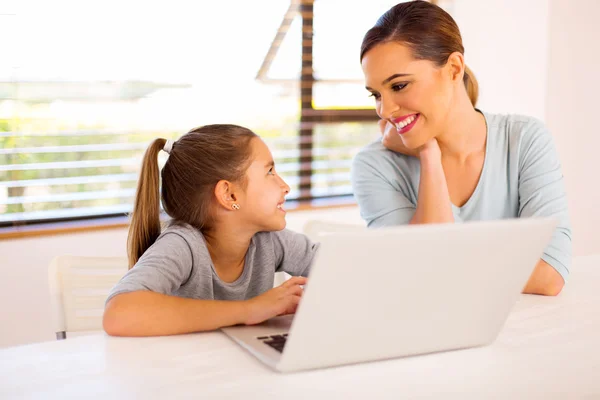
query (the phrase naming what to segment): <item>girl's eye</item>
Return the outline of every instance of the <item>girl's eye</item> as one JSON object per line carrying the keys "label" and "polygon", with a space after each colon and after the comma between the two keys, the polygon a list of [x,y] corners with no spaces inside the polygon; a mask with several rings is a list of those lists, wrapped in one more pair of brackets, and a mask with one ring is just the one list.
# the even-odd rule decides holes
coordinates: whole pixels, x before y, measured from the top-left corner
{"label": "girl's eye", "polygon": [[268,172],[269,175],[274,175],[274,169],[275,168],[271,167]]}
{"label": "girl's eye", "polygon": [[379,100],[380,96],[380,95],[376,93],[372,93],[368,96],[371,97],[375,98],[375,100]]}

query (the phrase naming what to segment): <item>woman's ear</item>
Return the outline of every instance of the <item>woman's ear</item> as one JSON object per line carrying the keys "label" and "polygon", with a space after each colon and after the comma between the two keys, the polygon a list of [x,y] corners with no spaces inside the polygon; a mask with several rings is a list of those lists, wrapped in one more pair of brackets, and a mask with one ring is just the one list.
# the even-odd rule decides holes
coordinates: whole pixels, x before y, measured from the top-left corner
{"label": "woman's ear", "polygon": [[459,52],[454,52],[449,56],[445,67],[447,70],[452,81],[456,82],[460,82],[462,84],[465,68],[464,56]]}
{"label": "woman's ear", "polygon": [[218,205],[228,210],[234,209],[232,204],[236,204],[238,200],[238,197],[235,192],[235,186],[231,182],[224,180],[220,180],[216,185],[214,191],[215,196],[217,200]]}

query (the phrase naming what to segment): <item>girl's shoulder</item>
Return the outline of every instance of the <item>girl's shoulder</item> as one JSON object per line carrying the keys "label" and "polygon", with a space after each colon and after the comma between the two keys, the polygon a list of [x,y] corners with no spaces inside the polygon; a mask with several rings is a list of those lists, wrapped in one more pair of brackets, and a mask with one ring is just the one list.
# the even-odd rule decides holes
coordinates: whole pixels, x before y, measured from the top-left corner
{"label": "girl's shoulder", "polygon": [[166,223],[159,236],[156,241],[158,241],[162,238],[169,235],[175,235],[181,238],[186,244],[192,248],[200,248],[205,247],[205,243],[204,238],[201,232],[196,228],[186,223],[181,222],[172,220]]}
{"label": "girl's shoulder", "polygon": [[318,248],[318,244],[314,242],[305,234],[288,229],[284,229],[279,231],[263,232],[259,232],[253,237],[253,241],[257,248],[261,249],[273,251],[280,256],[286,253],[295,254],[303,254],[307,252],[312,252]]}
{"label": "girl's shoulder", "polygon": [[287,228],[279,231],[265,231],[256,233],[252,240],[257,244],[270,245],[274,243],[279,244],[287,245],[297,243],[304,243],[309,240],[307,236],[302,233],[291,230]]}
{"label": "girl's shoulder", "polygon": [[270,260],[275,266],[276,271],[285,271],[292,275],[307,276],[312,261],[320,245],[312,241],[305,234],[286,229],[280,231],[264,232],[257,233],[253,238],[257,251],[261,251],[265,260]]}

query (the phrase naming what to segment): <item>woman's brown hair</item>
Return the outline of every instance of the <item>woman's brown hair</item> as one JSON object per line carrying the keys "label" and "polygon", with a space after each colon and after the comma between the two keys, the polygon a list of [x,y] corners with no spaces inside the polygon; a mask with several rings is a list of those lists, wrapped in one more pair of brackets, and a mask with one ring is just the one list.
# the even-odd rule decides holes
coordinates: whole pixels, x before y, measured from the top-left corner
{"label": "woman's brown hair", "polygon": [[216,184],[221,180],[245,184],[245,173],[251,157],[250,141],[258,135],[247,129],[236,125],[207,125],[190,131],[174,142],[167,160],[161,172],[162,184],[159,196],[159,175],[158,154],[165,147],[166,139],[155,139],[149,146],[144,155],[128,234],[127,249],[130,269],[132,268],[145,251],[153,244],[161,233],[160,214],[160,198],[166,213],[172,218],[174,223],[187,223],[201,230],[209,229],[213,223],[212,216],[213,195]]}
{"label": "woman's brown hair", "polygon": [[[366,53],[376,45],[389,42],[399,42],[408,46],[416,59],[433,61],[438,67],[444,66],[452,53],[457,52],[464,53],[461,34],[455,21],[448,13],[438,6],[424,0],[417,0],[397,4],[381,16],[376,23],[365,35],[362,43],[360,57],[361,62]],[[478,98],[478,84],[474,74],[469,68],[465,66],[463,81],[472,104],[475,106]]]}

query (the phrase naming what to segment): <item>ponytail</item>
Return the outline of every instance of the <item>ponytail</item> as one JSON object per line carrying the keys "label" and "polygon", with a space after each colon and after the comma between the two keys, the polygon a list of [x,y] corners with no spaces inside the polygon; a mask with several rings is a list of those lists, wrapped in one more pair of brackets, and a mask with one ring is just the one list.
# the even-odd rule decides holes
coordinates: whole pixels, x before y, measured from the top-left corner
{"label": "ponytail", "polygon": [[162,150],[166,142],[166,139],[155,139],[150,145],[144,154],[140,176],[138,182],[134,206],[129,228],[127,243],[127,250],[129,265],[129,270],[133,267],[142,255],[156,240],[161,232],[160,220],[159,216],[160,210],[159,179],[158,153]]}
{"label": "ponytail", "polygon": [[470,100],[473,106],[475,107],[478,99],[478,83],[476,78],[474,74],[469,67],[465,65],[463,80],[465,86]]}

